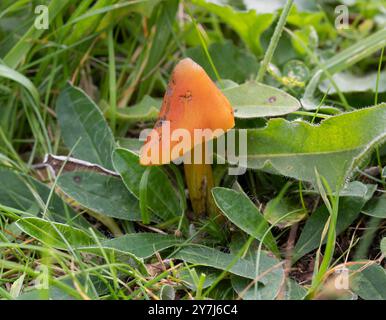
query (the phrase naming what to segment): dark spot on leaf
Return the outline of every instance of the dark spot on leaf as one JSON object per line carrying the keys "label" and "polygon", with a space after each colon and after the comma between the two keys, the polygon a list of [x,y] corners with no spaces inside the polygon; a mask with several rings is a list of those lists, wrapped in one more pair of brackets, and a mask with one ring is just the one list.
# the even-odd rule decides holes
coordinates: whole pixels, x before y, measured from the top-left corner
{"label": "dark spot on leaf", "polygon": [[81,181],[81,177],[77,175],[73,177],[74,182],[76,183],[80,183]]}
{"label": "dark spot on leaf", "polygon": [[272,103],[276,101],[276,97],[275,96],[271,96],[270,98],[269,96],[268,102],[271,103]]}

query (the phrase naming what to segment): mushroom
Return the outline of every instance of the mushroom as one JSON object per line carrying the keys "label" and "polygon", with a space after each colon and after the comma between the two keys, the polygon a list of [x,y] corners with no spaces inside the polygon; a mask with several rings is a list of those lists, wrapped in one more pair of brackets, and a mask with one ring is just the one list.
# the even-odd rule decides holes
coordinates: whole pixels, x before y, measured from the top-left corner
{"label": "mushroom", "polygon": [[140,164],[145,165],[158,165],[183,161],[186,181],[192,206],[194,213],[198,216],[210,210],[210,203],[214,204],[210,192],[213,186],[213,181],[211,161],[208,161],[207,142],[223,134],[234,126],[234,119],[233,110],[228,100],[211,80],[202,67],[189,58],[185,58],[178,63],[174,69],[164,97],[158,120],[148,136],[140,152]]}

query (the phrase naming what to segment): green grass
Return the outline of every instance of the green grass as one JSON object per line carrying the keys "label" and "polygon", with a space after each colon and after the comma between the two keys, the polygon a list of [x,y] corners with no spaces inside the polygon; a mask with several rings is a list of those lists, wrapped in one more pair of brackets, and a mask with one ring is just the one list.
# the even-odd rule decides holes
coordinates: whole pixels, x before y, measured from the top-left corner
{"label": "green grass", "polygon": [[[379,245],[386,234],[384,208],[385,185],[386,150],[385,146],[386,126],[374,128],[376,115],[363,132],[354,132],[344,137],[338,135],[345,130],[337,125],[336,135],[323,138],[322,152],[337,139],[350,144],[357,136],[368,142],[369,150],[364,145],[358,161],[352,157],[345,160],[355,165],[347,176],[337,178],[355,182],[348,196],[342,185],[334,186],[318,174],[298,182],[287,168],[274,172],[265,168],[249,169],[241,177],[227,175],[227,165],[213,165],[215,186],[233,189],[244,202],[237,203],[223,215],[210,219],[193,217],[182,168],[174,164],[158,170],[132,167],[130,179],[138,182],[137,188],[123,184],[122,178],[102,176],[107,191],[114,187],[116,199],[104,199],[98,185],[85,185],[73,179],[69,188],[80,185],[79,197],[66,195],[61,178],[69,174],[68,163],[63,162],[56,178],[48,169],[36,169],[47,154],[78,156],[80,145],[87,146],[89,153],[98,152],[103,143],[97,132],[112,132],[114,148],[137,140],[140,130],[153,127],[156,118],[148,111],[159,107],[159,99],[163,97],[173,68],[180,59],[192,56],[224,91],[230,80],[238,84],[255,80],[288,93],[303,104],[299,110],[278,116],[292,122],[293,136],[272,138],[257,130],[275,122],[279,133],[285,126],[264,116],[236,119],[236,128],[246,128],[258,136],[278,143],[281,151],[295,139],[297,119],[317,125],[338,115],[377,105],[386,102],[385,80],[385,27],[380,22],[385,9],[378,1],[359,1],[348,9],[353,18],[348,30],[337,30],[334,25],[334,5],[326,3],[306,9],[288,1],[284,8],[263,14],[247,10],[242,0],[239,7],[217,5],[201,0],[148,0],[48,1],[2,0],[0,4],[0,299],[75,299],[112,300],[160,299],[175,295],[175,299],[286,299],[351,298],[354,293],[362,298],[386,299],[386,292],[366,290],[372,281],[386,284],[386,276],[360,277],[351,268],[366,263],[386,267]],[[103,114],[105,120],[96,126],[79,117],[95,134],[87,137],[79,134],[79,141],[71,145],[65,142],[69,130],[59,126],[59,120],[66,115],[57,111],[58,98],[69,83],[81,89],[98,106],[89,113]],[[124,242],[125,235],[155,234],[176,240],[170,245],[147,242],[142,252]],[[374,86],[363,92],[346,87],[334,76],[343,72],[350,74],[351,80],[374,72]],[[347,290],[330,292],[335,268],[346,264],[351,271],[352,286]],[[256,237],[262,225],[250,225],[249,231],[243,231],[246,223],[238,219],[250,209],[268,224],[263,238]],[[35,6],[45,4],[49,9],[49,30],[39,30],[33,26]],[[120,191],[139,217],[118,218],[113,201],[119,201]],[[297,242],[306,241],[311,249],[294,261]],[[263,243],[271,233],[280,252],[273,254]],[[265,218],[267,204],[274,201],[275,222]],[[297,156],[307,170],[314,172],[313,163]],[[122,116],[135,105],[140,107],[132,118]],[[336,93],[322,92],[319,87],[322,80]],[[107,246],[110,239],[122,239],[118,247]],[[256,91],[252,97],[259,105],[262,92]],[[202,258],[214,248],[215,260]],[[308,214],[296,220],[296,213],[305,210]],[[157,190],[159,201],[152,201],[153,190]],[[380,132],[376,138],[370,134]]]}

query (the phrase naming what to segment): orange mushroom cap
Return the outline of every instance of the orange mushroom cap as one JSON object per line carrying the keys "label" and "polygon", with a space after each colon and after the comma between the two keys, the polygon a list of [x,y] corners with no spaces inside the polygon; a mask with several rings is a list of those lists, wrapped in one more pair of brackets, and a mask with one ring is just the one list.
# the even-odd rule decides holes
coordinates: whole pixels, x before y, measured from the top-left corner
{"label": "orange mushroom cap", "polygon": [[[168,163],[180,157],[197,145],[212,139],[233,128],[235,124],[233,110],[228,100],[210,78],[202,67],[189,58],[185,58],[178,63],[173,70],[171,79],[164,97],[158,120],[155,124],[154,128],[147,137],[145,143],[141,149],[140,154],[140,163],[144,165],[156,165]],[[213,133],[207,135],[200,141],[195,141],[194,136],[196,129],[208,129]],[[185,140],[183,145],[181,145],[183,138],[178,134],[181,132],[176,129],[183,129],[190,135],[191,141]],[[178,148],[174,148],[179,144],[180,149],[179,152],[175,152]],[[166,130],[168,125],[171,130]]]}

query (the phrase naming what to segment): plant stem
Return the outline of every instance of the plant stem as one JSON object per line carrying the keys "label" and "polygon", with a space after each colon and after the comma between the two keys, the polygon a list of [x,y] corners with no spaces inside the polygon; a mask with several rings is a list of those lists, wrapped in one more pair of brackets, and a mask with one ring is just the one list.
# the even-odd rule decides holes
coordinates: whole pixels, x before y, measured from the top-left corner
{"label": "plant stem", "polygon": [[[327,194],[331,195],[328,204],[328,199],[323,199],[328,210],[330,215],[328,222],[328,228],[327,239],[323,257],[321,262],[319,266],[319,259],[318,254],[315,264],[315,268],[316,273],[314,275],[311,286],[306,296],[306,299],[312,299],[321,285],[331,263],[333,256],[335,247],[336,239],[336,228],[339,209],[339,191],[335,197],[332,191],[325,179],[321,177],[325,188],[327,189]],[[320,184],[319,190],[322,191],[322,184]],[[321,250],[320,246],[318,250]]]}
{"label": "plant stem", "polygon": [[267,50],[265,54],[264,58],[259,69],[258,74],[256,79],[258,82],[262,82],[269,64],[272,58],[279,41],[286,22],[288,16],[293,3],[293,0],[287,0],[285,7],[284,7],[278,22],[275,29]]}
{"label": "plant stem", "polygon": [[189,195],[194,213],[197,217],[203,215],[207,211],[207,207],[208,201],[211,196],[210,192],[214,185],[213,181],[212,168],[210,164],[184,164],[184,168],[186,180],[189,192]]}
{"label": "plant stem", "polygon": [[[193,210],[196,217],[201,216],[206,213],[213,217],[216,215],[215,205],[211,194],[211,190],[214,186],[214,182],[211,164],[206,163],[206,146],[204,142],[203,144],[197,146],[191,150],[191,163],[184,163],[184,167],[185,177]],[[194,160],[194,155],[198,148],[202,148],[201,160],[198,164],[195,158]]]}

